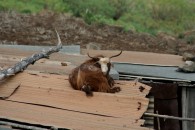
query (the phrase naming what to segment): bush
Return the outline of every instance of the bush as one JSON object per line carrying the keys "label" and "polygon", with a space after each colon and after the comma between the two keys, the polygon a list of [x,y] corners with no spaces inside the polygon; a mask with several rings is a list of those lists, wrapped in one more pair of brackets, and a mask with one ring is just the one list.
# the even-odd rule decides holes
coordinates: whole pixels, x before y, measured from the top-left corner
{"label": "bush", "polygon": [[68,5],[69,9],[73,14],[75,16],[79,17],[83,17],[86,22],[90,24],[94,22],[98,22],[102,23],[103,21],[106,22],[111,20],[118,20],[127,10],[127,0],[90,0],[82,0],[76,1],[68,0],[64,0],[64,2]]}
{"label": "bush", "polygon": [[67,11],[67,6],[64,2],[63,4],[63,0],[1,0],[0,3],[0,9],[1,11],[12,10],[23,13],[37,13],[43,10],[51,10],[57,12],[63,12]]}
{"label": "bush", "polygon": [[195,3],[190,0],[149,0],[145,1],[141,0],[0,0],[0,11],[13,10],[24,13],[37,13],[43,10],[49,10],[57,12],[71,12],[74,16],[83,18],[88,24],[96,23],[100,24],[104,24],[119,25],[123,27],[125,31],[132,30],[139,32],[146,32],[154,35],[159,32],[165,32],[165,33],[178,35],[186,31],[195,29]]}

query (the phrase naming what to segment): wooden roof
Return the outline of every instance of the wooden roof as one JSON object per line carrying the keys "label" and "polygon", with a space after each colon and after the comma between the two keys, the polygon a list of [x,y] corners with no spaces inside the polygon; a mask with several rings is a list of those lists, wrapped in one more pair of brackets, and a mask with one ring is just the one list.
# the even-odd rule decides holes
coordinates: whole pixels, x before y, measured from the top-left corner
{"label": "wooden roof", "polygon": [[[11,120],[33,124],[38,124],[48,126],[53,126],[57,128],[64,128],[80,130],[130,130],[147,130],[150,128],[140,127],[145,122],[141,118],[148,106],[149,100],[145,96],[149,93],[150,87],[141,83],[132,81],[116,81],[116,86],[120,86],[123,90],[121,92],[114,94],[95,92],[93,97],[86,97],[85,93],[77,90],[73,90],[70,86],[67,75],[74,67],[86,58],[81,56],[72,56],[61,54],[53,54],[50,60],[43,59],[31,66],[25,71],[0,82],[0,121],[5,118]],[[10,66],[17,62],[22,58],[29,56],[35,52],[24,52],[19,50],[3,49],[0,48],[0,65],[2,68]],[[67,66],[62,66],[60,62],[67,62]]]}

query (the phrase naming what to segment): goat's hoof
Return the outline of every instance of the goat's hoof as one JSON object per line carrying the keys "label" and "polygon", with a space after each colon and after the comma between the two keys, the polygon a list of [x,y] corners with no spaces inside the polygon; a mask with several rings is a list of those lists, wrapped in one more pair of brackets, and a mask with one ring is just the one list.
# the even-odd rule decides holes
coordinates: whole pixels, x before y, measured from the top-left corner
{"label": "goat's hoof", "polygon": [[121,88],[120,87],[116,87],[116,92],[120,92],[121,90]]}
{"label": "goat's hoof", "polygon": [[92,97],[93,96],[93,92],[91,91],[90,93],[86,93],[87,98],[88,97]]}
{"label": "goat's hoof", "polygon": [[84,86],[80,89],[86,93],[86,96],[93,96],[93,93],[90,86],[88,85],[82,85]]}
{"label": "goat's hoof", "polygon": [[115,92],[120,92],[121,90],[121,88],[119,87],[114,87],[113,90]]}

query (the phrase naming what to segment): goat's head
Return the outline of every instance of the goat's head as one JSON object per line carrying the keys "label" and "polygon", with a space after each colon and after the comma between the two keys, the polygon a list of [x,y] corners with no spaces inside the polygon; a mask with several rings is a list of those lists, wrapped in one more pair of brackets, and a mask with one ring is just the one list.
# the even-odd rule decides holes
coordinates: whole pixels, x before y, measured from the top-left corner
{"label": "goat's head", "polygon": [[91,58],[95,61],[97,61],[95,62],[99,64],[104,75],[108,74],[110,70],[111,65],[110,60],[110,59],[118,56],[121,55],[122,51],[122,49],[119,54],[111,56],[112,57],[105,57],[101,55],[102,56],[99,56],[93,57],[88,54],[90,53],[86,53],[89,55],[87,56]]}

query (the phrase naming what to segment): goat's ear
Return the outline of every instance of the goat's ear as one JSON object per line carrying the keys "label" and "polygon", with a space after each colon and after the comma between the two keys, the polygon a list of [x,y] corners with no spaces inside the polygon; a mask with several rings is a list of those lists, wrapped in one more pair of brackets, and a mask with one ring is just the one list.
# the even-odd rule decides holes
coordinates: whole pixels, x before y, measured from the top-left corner
{"label": "goat's ear", "polygon": [[111,68],[112,67],[114,67],[114,65],[110,62],[106,65]]}

